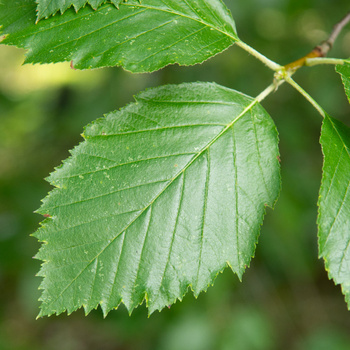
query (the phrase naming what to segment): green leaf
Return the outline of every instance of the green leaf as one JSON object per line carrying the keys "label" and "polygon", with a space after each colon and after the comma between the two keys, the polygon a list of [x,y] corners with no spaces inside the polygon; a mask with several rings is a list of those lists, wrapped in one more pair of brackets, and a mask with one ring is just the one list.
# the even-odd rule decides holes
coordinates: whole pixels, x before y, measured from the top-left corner
{"label": "green leaf", "polygon": [[28,49],[25,63],[44,63],[68,61],[73,60],[74,68],[83,69],[119,65],[132,72],[149,72],[157,70],[169,64],[191,65],[199,63],[224,50],[238,40],[233,19],[224,4],[219,0],[204,1],[200,0],[143,0],[140,4],[139,0],[130,0],[126,3],[121,3],[118,10],[114,5],[108,4],[102,5],[95,11],[88,6],[75,13],[73,9],[68,9],[63,15],[51,17],[35,24],[35,4],[33,0],[5,0],[3,6],[0,5],[0,22],[3,26],[2,32],[8,35],[2,43]]}
{"label": "green leaf", "polygon": [[[61,14],[65,12],[69,7],[73,6],[76,12],[88,3],[92,8],[96,10],[102,4],[107,2],[107,0],[36,0],[37,6],[37,16],[38,20],[43,18],[47,18],[52,15],[53,15],[60,10]],[[127,0],[110,0],[111,3],[118,7],[121,2]]]}
{"label": "green leaf", "polygon": [[336,66],[336,70],[340,75],[341,73],[342,82],[343,82],[346,94],[350,103],[350,63],[349,61],[345,61],[343,65],[338,65]]}
{"label": "green leaf", "polygon": [[318,205],[319,205],[318,228],[319,226],[319,255],[324,258],[327,271],[336,284],[341,284],[343,293],[350,310],[350,198],[350,128],[333,118],[326,116],[323,123],[321,136],[320,140],[324,156],[324,160],[322,180]]}
{"label": "green leaf", "polygon": [[266,205],[273,206],[279,192],[280,184],[277,131],[271,118],[256,100],[240,93],[211,83],[194,83],[159,87],[142,92],[135,98],[136,102],[87,126],[84,133],[85,140],[71,152],[71,156],[48,179],[56,188],[44,200],[39,212],[49,216],[35,235],[43,244],[36,258],[45,261],[39,274],[44,277],[41,287],[43,291],[40,316],[63,313],[66,309],[69,314],[83,305],[86,314],[100,304],[104,315],[123,302],[130,312],[145,299],[150,313],[182,299],[190,286],[196,296],[211,285],[219,273],[228,265],[240,278],[254,253]]}

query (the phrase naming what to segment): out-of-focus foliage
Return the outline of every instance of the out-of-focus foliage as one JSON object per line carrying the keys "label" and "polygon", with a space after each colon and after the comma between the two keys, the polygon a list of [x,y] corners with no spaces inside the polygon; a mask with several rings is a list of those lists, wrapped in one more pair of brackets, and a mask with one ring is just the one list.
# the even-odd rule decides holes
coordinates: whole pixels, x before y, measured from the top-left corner
{"label": "out-of-focus foliage", "polygon": [[[19,67],[24,55],[18,50],[1,46],[0,57],[0,326],[0,349],[8,350],[103,349],[157,349],[247,349],[344,350],[350,347],[350,318],[341,292],[327,277],[322,261],[317,258],[316,220],[317,212],[316,204],[321,176],[322,157],[319,142],[321,120],[314,109],[288,86],[281,86],[277,93],[262,103],[276,123],[280,134],[282,193],[274,211],[268,210],[260,238],[256,256],[240,284],[229,270],[218,277],[214,286],[196,300],[188,294],[184,301],[147,318],[147,309],[142,305],[129,317],[125,308],[112,312],[103,321],[101,310],[94,311],[86,318],[81,311],[73,315],[36,320],[40,279],[33,276],[39,268],[39,262],[31,259],[40,246],[29,234],[35,231],[42,218],[33,213],[51,187],[43,180],[68,154],[68,150],[82,140],[79,136],[84,126],[104,113],[121,107],[132,100],[132,96],[147,87],[187,81],[213,81],[255,96],[272,80],[271,72],[245,53],[234,47],[199,66],[184,68],[172,66],[154,74],[132,75],[117,68],[81,72],[70,70],[68,65]],[[348,1],[265,0],[231,1],[225,3],[234,10],[237,27],[242,39],[282,65],[303,55],[322,40],[348,8]],[[295,77],[331,114],[350,126],[350,110],[339,75],[335,74],[332,66],[301,69]],[[350,28],[344,31],[331,52],[334,57],[350,57]]]}

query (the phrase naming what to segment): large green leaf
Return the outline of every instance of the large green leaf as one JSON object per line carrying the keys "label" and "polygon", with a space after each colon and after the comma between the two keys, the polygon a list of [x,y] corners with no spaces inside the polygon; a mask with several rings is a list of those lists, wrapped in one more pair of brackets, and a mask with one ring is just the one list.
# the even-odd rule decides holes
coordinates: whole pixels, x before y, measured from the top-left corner
{"label": "large green leaf", "polygon": [[346,94],[350,103],[350,62],[348,61],[344,61],[346,62],[342,65],[338,65],[336,66],[336,70],[341,76],[344,86]]}
{"label": "large green leaf", "polygon": [[319,199],[319,214],[318,218],[319,234],[319,255],[324,258],[327,271],[336,284],[341,284],[349,309],[350,307],[350,128],[333,118],[326,116],[323,123],[321,136],[320,140],[324,156],[324,160],[322,182]]}
{"label": "large green leaf", "polygon": [[2,32],[8,35],[3,43],[28,49],[25,63],[46,63],[72,60],[75,68],[83,69],[119,65],[133,72],[150,72],[171,64],[190,65],[202,62],[233,44],[237,39],[234,22],[229,12],[221,0],[204,1],[200,0],[143,0],[140,4],[139,0],[130,0],[126,3],[120,3],[119,10],[112,4],[101,5],[95,12],[89,5],[77,13],[72,9],[68,9],[63,15],[51,17],[35,25],[35,0],[4,0],[0,12],[0,22],[3,26]]}
{"label": "large green leaf", "polygon": [[48,216],[35,236],[44,243],[36,258],[45,261],[39,274],[44,277],[41,287],[43,291],[40,316],[66,311],[70,313],[83,305],[87,313],[100,304],[105,315],[123,301],[130,312],[145,299],[150,313],[182,298],[190,286],[196,296],[211,285],[218,274],[228,265],[240,278],[254,253],[266,205],[273,206],[280,189],[277,133],[273,121],[257,101],[238,92],[210,83],[194,83],[150,89],[136,96],[136,102],[117,112],[112,113],[86,127],[84,134],[85,140],[71,152],[71,156],[48,179],[56,188],[44,200],[39,212]]}
{"label": "large green leaf", "polygon": [[[107,2],[107,0],[36,0],[37,6],[37,18],[39,19],[43,18],[47,18],[52,15],[59,11],[63,14],[69,7],[73,6],[76,12],[88,3],[93,9],[97,9],[100,5]],[[121,2],[126,0],[108,0],[113,4],[118,7]]]}

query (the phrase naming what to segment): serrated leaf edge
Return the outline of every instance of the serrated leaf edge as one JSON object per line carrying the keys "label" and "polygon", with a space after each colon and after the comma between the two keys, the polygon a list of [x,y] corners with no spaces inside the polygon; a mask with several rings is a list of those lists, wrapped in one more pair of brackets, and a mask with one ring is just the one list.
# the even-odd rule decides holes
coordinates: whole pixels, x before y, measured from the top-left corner
{"label": "serrated leaf edge", "polygon": [[[336,285],[340,285],[341,290],[343,295],[344,295],[348,310],[350,310],[350,294],[345,292],[345,286],[343,286],[343,283],[338,281],[338,279],[334,276],[330,270],[328,258],[328,255],[325,255],[321,253],[319,237],[319,231],[318,233],[318,255],[319,259],[323,259],[324,261],[325,269],[327,273],[329,280],[333,280],[334,284]],[[322,189],[324,185],[322,181],[324,172],[325,164],[324,159],[325,161],[325,156],[322,143],[320,141],[322,151],[323,159],[322,174],[320,191],[319,192],[317,205],[318,207],[318,213],[317,222],[318,226],[321,219],[320,207],[321,197],[321,189]],[[349,151],[345,145],[345,143],[337,130],[334,125],[331,118],[326,114],[325,117],[329,120],[332,125],[332,126],[345,148],[348,154],[348,155],[350,159],[350,155]]]}
{"label": "serrated leaf edge", "polygon": [[[192,284],[189,284],[182,295],[174,299],[171,304],[175,304],[177,300],[182,301],[183,297],[187,294],[189,289],[191,290],[195,298],[198,298],[199,294],[203,292],[206,292],[209,287],[214,285],[217,276],[221,273],[228,267],[237,275],[239,280],[242,281],[242,276],[248,266],[249,268],[252,257],[253,259],[260,234],[264,216],[266,215],[266,207],[273,209],[279,197],[281,186],[281,175],[279,171],[279,187],[278,194],[271,206],[265,203],[265,208],[259,220],[260,222],[260,227],[257,234],[253,252],[249,264],[244,267],[241,274],[237,271],[233,271],[232,267],[227,260],[224,265],[216,271],[215,275],[207,285],[205,288],[196,293]],[[198,153],[188,164],[171,179],[169,183],[146,207],[142,209],[141,213],[135,217],[129,226],[142,215],[171,184],[199,157],[217,140],[241,118],[259,102],[256,98],[252,99],[251,97],[240,92],[234,91],[251,99],[251,103],[231,122],[210,142],[204,147]],[[102,310],[104,319],[112,309],[116,310],[122,304],[126,305],[121,297],[119,304],[115,307],[106,311],[103,307],[103,301],[98,302],[93,308],[83,304],[81,306],[70,312],[66,309],[60,312],[54,311],[47,314],[40,310],[37,319],[44,316],[59,315],[65,312],[69,315],[76,310],[83,308],[86,316],[93,310],[98,308],[100,306]],[[166,307],[151,309],[149,309],[148,300],[148,293],[145,291],[139,303],[135,307],[127,308],[129,315],[131,315],[134,309],[146,302],[146,306],[148,310],[148,318],[156,310],[160,311]],[[88,137],[83,133],[80,135],[85,139],[70,151],[71,156],[64,160],[61,165],[55,168],[55,169],[46,179],[50,184],[56,187],[56,185],[52,184],[50,177],[56,170],[60,168],[74,156],[73,152],[78,146],[86,141]],[[108,113],[84,127],[84,131],[92,125],[105,119],[110,113]],[[134,96],[135,103],[139,102],[137,97],[149,90],[154,90],[158,88],[149,88]],[[41,227],[50,220],[54,220],[54,217],[50,217],[44,219],[40,224]],[[44,281],[43,280],[38,289],[41,290],[45,289],[42,285]],[[276,131],[277,141],[278,143],[278,134],[275,124],[273,129]],[[126,105],[117,111],[121,111],[129,107]],[[51,195],[51,191],[42,201],[43,202]],[[43,260],[42,268],[48,261]],[[37,213],[44,214],[39,209],[35,212]],[[45,244],[45,241],[39,239],[39,242]],[[75,279],[86,269],[85,267]],[[111,240],[110,245],[118,236]],[[87,265],[88,267],[96,257]],[[188,83],[188,85],[197,84],[195,83]],[[31,235],[36,237],[36,232]],[[39,276],[45,278],[45,274]],[[39,301],[43,301],[40,296]],[[176,84],[169,84],[171,85],[176,86]],[[101,251],[97,257],[102,253]],[[38,274],[40,274],[41,268]]]}

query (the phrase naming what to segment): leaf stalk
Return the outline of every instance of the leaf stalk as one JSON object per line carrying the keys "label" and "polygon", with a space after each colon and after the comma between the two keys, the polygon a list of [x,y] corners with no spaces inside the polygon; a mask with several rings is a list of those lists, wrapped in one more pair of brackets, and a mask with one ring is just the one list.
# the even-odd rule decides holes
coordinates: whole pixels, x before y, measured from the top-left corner
{"label": "leaf stalk", "polygon": [[284,80],[276,80],[276,78],[272,84],[271,84],[258,95],[258,96],[254,99],[260,103],[261,102],[269,95],[273,92],[275,92],[278,88],[281,85],[286,81]]}
{"label": "leaf stalk", "polygon": [[324,119],[326,116],[326,114],[324,110],[308,93],[298,84],[292,79],[290,75],[288,75],[284,77],[284,80],[297,90],[301,95],[305,97]]}
{"label": "leaf stalk", "polygon": [[240,40],[236,42],[236,46],[237,45],[259,60],[263,63],[269,68],[274,71],[278,71],[283,67],[271,60],[256,50]]}
{"label": "leaf stalk", "polygon": [[324,58],[319,57],[315,58],[307,58],[305,62],[305,66],[312,66],[325,64],[336,65],[343,65],[345,61],[344,59],[330,58]]}

